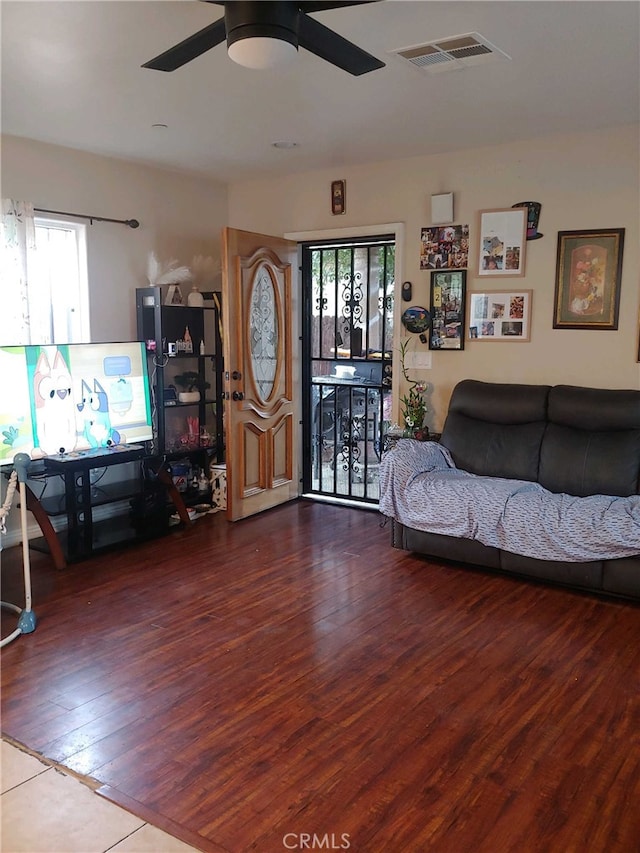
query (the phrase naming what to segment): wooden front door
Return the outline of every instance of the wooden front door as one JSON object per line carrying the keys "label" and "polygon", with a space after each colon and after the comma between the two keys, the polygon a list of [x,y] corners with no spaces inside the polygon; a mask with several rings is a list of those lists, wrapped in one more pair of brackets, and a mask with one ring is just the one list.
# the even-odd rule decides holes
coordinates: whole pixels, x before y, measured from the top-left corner
{"label": "wooden front door", "polygon": [[299,493],[297,400],[299,382],[294,374],[293,307],[293,289],[297,260],[297,243],[278,238],[225,227],[222,236],[223,260],[223,306],[227,483],[227,518],[237,520],[296,498]]}

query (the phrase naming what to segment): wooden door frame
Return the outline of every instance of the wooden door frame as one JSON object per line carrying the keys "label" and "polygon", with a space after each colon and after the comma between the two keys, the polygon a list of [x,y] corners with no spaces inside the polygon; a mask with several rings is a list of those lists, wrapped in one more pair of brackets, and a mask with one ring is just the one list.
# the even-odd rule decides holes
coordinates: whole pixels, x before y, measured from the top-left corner
{"label": "wooden door frame", "polygon": [[[394,234],[396,247],[394,277],[395,281],[394,292],[392,372],[394,377],[401,377],[401,371],[399,349],[400,345],[401,283],[404,278],[403,274],[405,245],[405,223],[400,222],[371,225],[298,232],[288,232],[283,235],[284,239],[295,241],[299,243],[337,239],[347,240],[360,237],[375,237],[381,234]],[[399,406],[399,381],[392,383],[392,421],[397,423],[400,417]],[[299,345],[298,358],[298,364],[301,358],[301,340],[298,334]]]}

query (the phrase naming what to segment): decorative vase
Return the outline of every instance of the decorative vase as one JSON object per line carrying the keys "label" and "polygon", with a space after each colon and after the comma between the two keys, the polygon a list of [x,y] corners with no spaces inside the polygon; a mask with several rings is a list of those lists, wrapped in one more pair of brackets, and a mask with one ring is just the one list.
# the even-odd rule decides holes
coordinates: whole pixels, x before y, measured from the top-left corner
{"label": "decorative vase", "polygon": [[203,307],[204,301],[203,295],[198,289],[196,285],[193,286],[187,297],[187,305],[190,307]]}

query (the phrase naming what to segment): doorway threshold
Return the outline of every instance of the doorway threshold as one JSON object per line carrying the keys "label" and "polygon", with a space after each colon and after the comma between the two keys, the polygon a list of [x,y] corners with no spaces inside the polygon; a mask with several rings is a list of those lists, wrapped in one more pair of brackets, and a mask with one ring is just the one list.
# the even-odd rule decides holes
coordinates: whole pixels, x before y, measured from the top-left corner
{"label": "doorway threshold", "polygon": [[379,503],[368,503],[330,495],[326,495],[315,493],[303,493],[301,497],[308,500],[346,506],[353,508],[379,512]]}

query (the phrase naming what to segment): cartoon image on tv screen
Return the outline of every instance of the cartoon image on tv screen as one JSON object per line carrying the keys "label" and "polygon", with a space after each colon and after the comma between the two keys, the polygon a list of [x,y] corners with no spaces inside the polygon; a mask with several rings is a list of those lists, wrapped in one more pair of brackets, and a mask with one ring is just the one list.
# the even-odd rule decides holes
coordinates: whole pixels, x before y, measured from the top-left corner
{"label": "cartoon image on tv screen", "polygon": [[18,452],[26,452],[34,459],[65,453],[73,454],[97,451],[103,448],[152,440],[153,436],[150,393],[144,345],[138,342],[45,346],[0,347],[0,464],[10,463]]}
{"label": "cartoon image on tv screen", "polygon": [[78,404],[78,410],[83,414],[84,424],[83,435],[92,448],[107,446],[108,441],[119,445],[121,438],[120,433],[112,428],[109,413],[109,398],[98,380],[93,379],[93,391],[83,378],[82,383],[82,402]]}
{"label": "cartoon image on tv screen", "polygon": [[74,448],[76,444],[76,423],[71,374],[61,352],[57,349],[51,366],[46,352],[41,352],[38,358],[33,384],[36,412],[36,424],[37,444],[43,455],[50,455],[59,452],[60,448]]}

